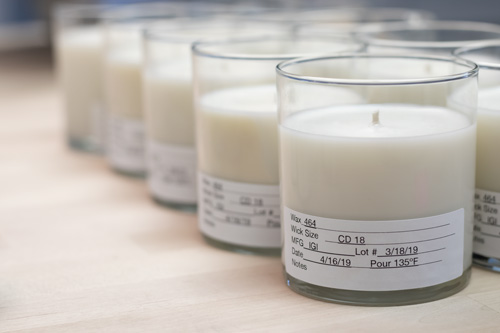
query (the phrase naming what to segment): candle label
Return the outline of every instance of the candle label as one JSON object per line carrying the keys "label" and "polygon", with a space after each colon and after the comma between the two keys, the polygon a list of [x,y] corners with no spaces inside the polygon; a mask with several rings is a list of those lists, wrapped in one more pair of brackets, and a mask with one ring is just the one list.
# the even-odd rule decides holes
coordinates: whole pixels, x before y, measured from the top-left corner
{"label": "candle label", "polygon": [[277,248],[281,246],[280,216],[280,208],[279,185],[261,185],[229,181],[213,177],[200,173],[198,186],[199,190],[199,225],[202,232],[206,235],[217,240],[242,246],[271,248]]}
{"label": "candle label", "polygon": [[195,204],[197,199],[196,184],[196,177],[197,173],[196,164],[196,152],[193,147],[189,147],[165,144],[150,140],[147,149],[148,171],[148,184],[151,191],[158,199],[169,201],[182,203]]}
{"label": "candle label", "polygon": [[487,257],[500,258],[500,217],[499,213],[500,207],[500,193],[488,191],[480,189],[476,189],[475,198],[475,209],[474,218],[475,222],[474,229],[474,253],[476,253]]}
{"label": "candle label", "polygon": [[427,287],[443,283],[459,277],[463,274],[464,226],[464,213],[463,209],[441,215],[415,219],[382,221],[362,221],[331,219],[304,214],[284,207],[284,248],[286,272],[293,277],[308,283],[324,287],[349,290],[368,291],[381,291],[402,290]]}
{"label": "candle label", "polygon": [[111,165],[116,168],[128,172],[135,172],[140,173],[144,172],[146,167],[145,158],[145,146],[144,142],[145,138],[144,129],[144,125],[142,121],[109,113],[108,116],[108,141],[107,152]]}

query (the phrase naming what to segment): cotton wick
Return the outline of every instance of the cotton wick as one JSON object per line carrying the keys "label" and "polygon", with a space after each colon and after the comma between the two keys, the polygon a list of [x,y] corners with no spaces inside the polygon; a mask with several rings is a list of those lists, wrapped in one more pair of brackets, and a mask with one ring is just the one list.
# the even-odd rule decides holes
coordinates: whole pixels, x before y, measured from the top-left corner
{"label": "cotton wick", "polygon": [[380,116],[380,112],[378,109],[377,111],[372,113],[372,125],[374,126],[378,126],[380,125],[379,114]]}

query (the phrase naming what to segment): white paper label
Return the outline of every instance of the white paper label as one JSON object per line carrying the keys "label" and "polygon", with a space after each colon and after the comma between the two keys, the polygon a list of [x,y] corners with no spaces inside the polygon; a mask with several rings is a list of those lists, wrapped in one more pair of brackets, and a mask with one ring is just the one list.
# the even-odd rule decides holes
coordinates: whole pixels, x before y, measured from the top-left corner
{"label": "white paper label", "polygon": [[200,230],[206,235],[217,240],[242,246],[272,248],[279,248],[281,244],[280,219],[280,208],[279,185],[261,185],[228,181],[200,173],[198,186],[199,190],[199,222]]}
{"label": "white paper label", "polygon": [[107,152],[111,165],[116,168],[127,172],[140,173],[145,172],[146,167],[145,158],[145,142],[144,125],[142,121],[131,118],[123,117],[110,113],[108,116],[108,143]]}
{"label": "white paper label", "polygon": [[147,146],[148,174],[148,184],[151,191],[157,198],[168,201],[182,203],[195,204],[197,199],[196,182],[197,169],[196,164],[196,150],[192,147],[188,147],[163,144],[150,139]]}
{"label": "white paper label", "polygon": [[416,219],[383,221],[361,221],[330,219],[304,214],[284,207],[284,247],[286,271],[292,276],[307,283],[330,288],[364,291],[380,291],[403,290],[432,286],[455,279],[463,274],[464,236],[464,210],[460,209],[446,214]]}
{"label": "white paper label", "polygon": [[474,218],[475,222],[474,229],[474,253],[476,253],[487,257],[500,258],[500,225],[499,221],[500,199],[500,193],[477,189],[476,188],[475,201],[475,209]]}

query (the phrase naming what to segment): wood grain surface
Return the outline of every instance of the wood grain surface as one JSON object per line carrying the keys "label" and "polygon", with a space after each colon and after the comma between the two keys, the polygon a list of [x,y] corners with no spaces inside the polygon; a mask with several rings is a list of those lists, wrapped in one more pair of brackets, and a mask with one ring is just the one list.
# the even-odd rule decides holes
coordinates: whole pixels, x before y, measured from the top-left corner
{"label": "wood grain surface", "polygon": [[376,308],[330,304],[305,298],[288,289],[283,279],[280,259],[240,255],[211,248],[204,243],[198,232],[195,216],[163,208],[151,202],[144,181],[119,176],[112,172],[102,158],[70,151],[64,143],[62,113],[56,84],[48,56],[39,52],[0,55],[0,332],[121,332],[356,332],[360,331],[383,332],[500,332],[500,274],[474,268],[471,284],[457,295],[440,301],[411,306]]}

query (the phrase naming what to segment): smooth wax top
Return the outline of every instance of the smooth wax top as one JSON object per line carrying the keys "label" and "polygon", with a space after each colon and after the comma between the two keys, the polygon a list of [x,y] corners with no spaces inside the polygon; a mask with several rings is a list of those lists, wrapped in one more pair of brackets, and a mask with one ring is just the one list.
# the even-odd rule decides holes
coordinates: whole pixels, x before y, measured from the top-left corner
{"label": "smooth wax top", "polygon": [[466,116],[446,108],[399,104],[387,105],[350,105],[300,112],[288,117],[281,126],[294,130],[310,134],[327,136],[351,138],[387,138],[424,136],[449,132],[468,127],[470,123]]}

